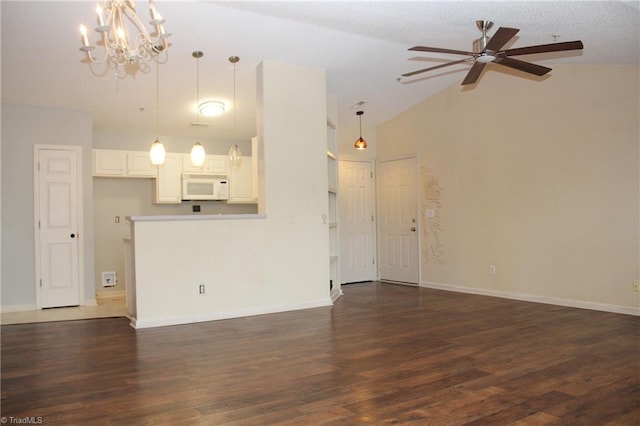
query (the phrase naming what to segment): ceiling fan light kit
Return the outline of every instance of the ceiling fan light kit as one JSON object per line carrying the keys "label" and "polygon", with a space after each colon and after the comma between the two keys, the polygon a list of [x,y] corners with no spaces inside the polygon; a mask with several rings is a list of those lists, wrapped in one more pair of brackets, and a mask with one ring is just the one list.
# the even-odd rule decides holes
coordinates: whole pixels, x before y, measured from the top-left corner
{"label": "ceiling fan light kit", "polygon": [[483,36],[473,42],[473,52],[442,48],[422,46],[417,46],[407,49],[411,51],[451,54],[469,56],[466,58],[402,74],[402,77],[411,77],[426,72],[466,62],[474,62],[461,85],[468,85],[476,83],[487,63],[495,63],[514,69],[538,76],[542,76],[550,72],[550,68],[512,58],[513,56],[583,49],[582,41],[559,42],[511,49],[501,50],[519,31],[519,29],[506,27],[500,27],[491,38],[487,37],[487,31],[493,27],[492,21],[480,20],[475,22]]}

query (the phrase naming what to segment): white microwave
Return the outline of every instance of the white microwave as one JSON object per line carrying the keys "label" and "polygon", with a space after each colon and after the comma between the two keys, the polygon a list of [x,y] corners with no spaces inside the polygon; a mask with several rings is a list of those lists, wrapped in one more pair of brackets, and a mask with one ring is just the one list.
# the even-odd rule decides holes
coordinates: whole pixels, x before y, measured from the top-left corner
{"label": "white microwave", "polygon": [[229,183],[227,178],[223,176],[195,174],[182,174],[182,200],[227,200],[229,197]]}

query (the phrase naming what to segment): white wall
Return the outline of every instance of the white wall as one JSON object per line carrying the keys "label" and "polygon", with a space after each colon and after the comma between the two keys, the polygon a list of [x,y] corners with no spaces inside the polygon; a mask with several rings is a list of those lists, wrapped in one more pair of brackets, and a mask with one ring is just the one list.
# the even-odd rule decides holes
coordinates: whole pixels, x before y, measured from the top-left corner
{"label": "white wall", "polygon": [[83,159],[82,164],[84,175],[80,178],[83,190],[84,235],[80,236],[84,250],[84,272],[83,281],[86,303],[93,303],[95,295],[93,276],[94,267],[93,246],[93,219],[91,169],[92,171],[92,123],[90,113],[83,111],[55,109],[9,104],[2,104],[2,277],[1,286],[3,310],[20,309],[35,309],[36,305],[34,230],[34,181],[33,158],[35,144],[66,145],[82,146]]}
{"label": "white wall", "polygon": [[[196,202],[184,202],[178,205],[152,205],[152,179],[144,179],[97,177],[93,179],[94,230],[95,248],[95,271],[94,275],[95,293],[124,292],[125,281],[124,276],[124,251],[123,238],[130,238],[130,224],[125,220],[125,216],[150,215],[167,215],[192,214],[192,207],[195,203],[201,206],[201,214],[225,214],[256,213],[257,205],[232,205],[218,201]],[[155,139],[155,135],[141,133],[133,134],[114,131],[93,131],[93,149],[117,149],[139,151],[147,151]],[[251,141],[208,140],[202,137],[200,140],[208,154],[227,155],[230,146],[235,143],[239,145],[243,155],[251,156]],[[168,152],[189,153],[195,141],[195,130],[193,138],[163,136],[159,137]],[[115,271],[118,278],[117,286],[104,288],[100,282],[103,271]],[[118,224],[115,219],[117,215],[121,219]]]}
{"label": "white wall", "polygon": [[[639,227],[639,144],[639,70],[637,66],[555,66],[551,76],[541,82],[487,70],[475,88],[453,86],[387,122],[378,129],[378,157],[382,159],[418,152],[420,171],[421,209],[436,209],[436,218],[428,219],[421,215],[422,259],[422,285],[472,291],[608,310],[639,313],[640,293],[632,291],[632,281],[640,278]],[[496,265],[496,276],[489,275],[490,264]]]}
{"label": "white wall", "polygon": [[[135,221],[134,228],[136,265],[137,327],[142,327],[255,314],[327,305],[331,304],[329,293],[328,229],[321,216],[327,214],[326,120],[327,111],[325,74],[323,70],[265,61],[258,69],[260,164],[261,181],[260,208],[265,218],[170,221]],[[198,287],[201,283],[206,285],[206,295],[198,295]]]}

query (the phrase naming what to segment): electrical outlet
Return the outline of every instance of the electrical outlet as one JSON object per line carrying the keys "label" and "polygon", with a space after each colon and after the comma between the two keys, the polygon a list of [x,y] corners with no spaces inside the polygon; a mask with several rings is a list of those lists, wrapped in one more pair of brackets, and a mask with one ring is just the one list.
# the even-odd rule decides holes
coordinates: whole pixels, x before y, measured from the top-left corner
{"label": "electrical outlet", "polygon": [[496,269],[495,265],[489,265],[489,273],[491,276],[495,276],[496,274]]}
{"label": "electrical outlet", "polygon": [[633,290],[637,292],[640,292],[640,280],[635,280],[633,283]]}
{"label": "electrical outlet", "polygon": [[204,284],[200,284],[199,287],[199,294],[205,294],[205,286]]}

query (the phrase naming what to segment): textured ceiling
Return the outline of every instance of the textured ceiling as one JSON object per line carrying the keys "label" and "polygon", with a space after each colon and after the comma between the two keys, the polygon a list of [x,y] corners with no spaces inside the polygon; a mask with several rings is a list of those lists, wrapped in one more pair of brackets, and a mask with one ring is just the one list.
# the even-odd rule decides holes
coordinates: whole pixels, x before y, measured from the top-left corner
{"label": "textured ceiling", "polygon": [[[448,55],[422,54],[407,51],[408,46],[423,45],[470,51],[472,41],[480,36],[474,20],[483,19],[495,21],[494,30],[501,26],[520,28],[520,32],[508,45],[515,47],[581,39],[586,47],[583,51],[533,55],[519,58],[553,68],[554,64],[638,64],[640,57],[640,2],[618,1],[506,1],[488,2],[440,1],[224,2],[175,2],[156,0],[157,8],[167,20],[166,27],[172,34],[167,64],[161,65],[160,82],[160,134],[191,137],[194,133],[196,78],[196,64],[190,53],[194,50],[205,51],[200,66],[200,99],[220,99],[231,105],[233,98],[233,70],[227,58],[235,54],[241,58],[237,66],[237,133],[234,129],[232,112],[208,121],[209,126],[200,130],[202,139],[246,139],[255,133],[255,67],[263,60],[274,60],[327,69],[328,93],[338,96],[340,125],[357,126],[354,104],[366,100],[364,124],[370,126],[379,124],[446,87],[461,82],[469,65],[465,64],[424,75],[414,81],[398,80],[399,74],[459,58]],[[148,73],[138,72],[123,80],[115,80],[110,70],[83,62],[78,31],[79,24],[96,25],[92,2],[39,2],[2,0],[1,4],[2,32],[2,101],[7,102],[88,110],[93,113],[95,128],[147,133],[155,132],[155,67]],[[137,1],[138,10],[146,12],[146,2]],[[496,72],[499,67],[493,65],[484,72]],[[520,77],[506,74],[505,79]]]}

